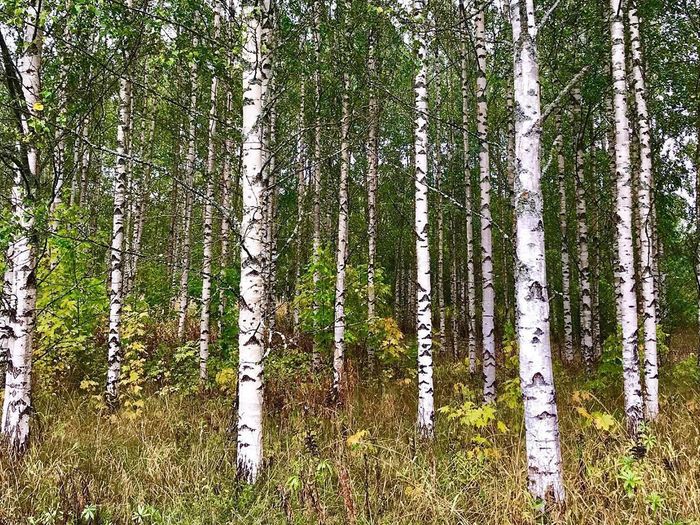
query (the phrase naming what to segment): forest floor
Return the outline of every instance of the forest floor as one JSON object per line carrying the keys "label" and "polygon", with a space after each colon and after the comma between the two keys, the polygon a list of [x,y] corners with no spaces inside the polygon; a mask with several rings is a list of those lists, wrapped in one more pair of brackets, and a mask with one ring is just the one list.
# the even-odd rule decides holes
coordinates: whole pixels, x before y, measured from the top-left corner
{"label": "forest floor", "polygon": [[83,392],[37,397],[31,449],[21,462],[0,461],[0,523],[279,524],[375,524],[509,524],[552,523],[581,524],[700,524],[700,395],[693,339],[680,337],[670,340],[671,352],[661,375],[662,416],[644,431],[643,442],[648,449],[644,458],[636,458],[621,426],[621,389],[603,363],[595,381],[586,381],[583,372],[557,367],[556,373],[567,504],[544,517],[527,493],[522,418],[515,372],[506,359],[501,368],[501,397],[494,412],[479,407],[477,379],[470,380],[466,364],[439,355],[436,361],[436,407],[451,406],[438,412],[434,443],[417,442],[414,427],[416,391],[410,371],[384,371],[380,382],[358,381],[357,361],[349,361],[349,385],[346,409],[331,408],[326,399],[327,384],[299,372],[268,372],[266,392],[265,451],[267,466],[264,476],[254,488],[236,483],[232,395],[220,389],[205,397],[193,392],[154,391],[115,415],[107,415]]}

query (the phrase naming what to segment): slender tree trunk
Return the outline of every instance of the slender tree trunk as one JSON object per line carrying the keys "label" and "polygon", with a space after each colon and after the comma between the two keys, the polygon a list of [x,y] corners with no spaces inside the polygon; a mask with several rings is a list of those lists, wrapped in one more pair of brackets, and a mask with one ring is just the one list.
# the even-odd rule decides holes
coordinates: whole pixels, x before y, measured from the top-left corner
{"label": "slender tree trunk", "polygon": [[557,121],[557,126],[558,134],[556,139],[558,146],[557,159],[560,205],[559,214],[561,233],[561,258],[562,288],[564,343],[564,350],[563,355],[565,362],[570,363],[574,360],[573,334],[570,290],[570,264],[568,246],[566,183],[566,175],[565,158],[563,152],[563,138],[562,131],[561,116],[559,115]]}
{"label": "slender tree trunk", "polygon": [[[432,347],[431,281],[430,268],[427,173],[428,169],[428,104],[426,55],[427,49],[427,28],[423,25],[417,28],[414,36],[418,67],[414,82],[415,108],[414,140],[415,160],[415,225],[416,247],[416,320],[418,347],[418,431],[422,438],[432,439],[434,430],[433,368]],[[413,5],[414,15],[426,20],[427,12],[425,0],[414,0]]]}
{"label": "slender tree trunk", "polygon": [[[305,194],[305,181],[307,164],[306,151],[306,145],[304,136],[305,118],[305,82],[302,78],[300,98],[300,105],[298,119],[297,168],[297,222],[299,230],[297,234],[295,245],[295,257],[294,261],[295,273],[294,289],[296,293],[301,282],[302,264],[302,247]],[[301,334],[301,327],[300,310],[298,301],[293,300],[293,324],[294,336],[297,337]]]}
{"label": "slender tree trunk", "polygon": [[510,0],[515,57],[514,62],[515,129],[516,175],[515,183],[516,215],[516,288],[517,328],[520,353],[520,381],[524,403],[526,447],[528,462],[528,479],[529,489],[534,499],[563,503],[565,496],[562,475],[562,465],[549,333],[549,309],[546,273],[540,162],[541,115],[537,56],[535,36],[536,27],[533,0]]}
{"label": "slender tree trunk", "polygon": [[[343,72],[343,81],[341,139],[341,149],[338,226],[338,238],[336,252],[336,274],[334,314],[333,394],[338,401],[344,400],[345,390],[344,354],[345,350],[345,328],[346,266],[348,250],[348,223],[349,215],[348,192],[348,177],[350,157],[349,146],[350,109],[349,102],[350,80],[348,72]],[[349,21],[345,20],[346,26],[349,27]],[[350,16],[348,11],[345,16]]]}
{"label": "slender tree trunk", "polygon": [[637,309],[635,293],[632,223],[631,167],[630,158],[630,135],[627,111],[627,101],[625,69],[624,12],[622,0],[611,0],[612,71],[613,75],[615,127],[615,155],[617,190],[617,223],[620,290],[621,295],[619,300],[622,329],[622,353],[624,388],[625,408],[628,429],[631,435],[636,438],[643,418],[643,405],[637,342]]}
{"label": "slender tree trunk", "polygon": [[640,39],[639,22],[635,2],[631,1],[628,6],[628,16],[633,78],[639,132],[640,164],[638,194],[637,198],[639,213],[640,227],[638,234],[640,241],[640,251],[644,341],[645,407],[645,416],[652,421],[657,418],[659,411],[657,346],[656,335],[656,302],[654,276],[653,230],[655,226],[652,211],[652,161],[649,119],[646,100],[646,91],[642,67],[643,59]]}
{"label": "slender tree trunk", "polygon": [[275,282],[277,250],[276,252],[277,237],[276,216],[277,196],[276,165],[276,155],[273,150],[277,146],[275,145],[277,109],[270,103],[269,111],[269,130],[267,140],[268,160],[266,184],[266,213],[265,217],[266,239],[266,267],[265,278],[266,282],[265,289],[266,296],[265,303],[265,323],[268,344],[271,345],[276,326],[276,291]]}
{"label": "slender tree trunk", "polygon": [[263,220],[265,210],[263,206],[265,189],[263,178],[263,101],[265,97],[266,78],[269,71],[269,56],[261,52],[271,24],[271,3],[267,0],[258,0],[243,4],[242,16],[245,32],[242,54],[243,71],[242,172],[241,182],[243,210],[241,224],[241,261],[239,313],[238,421],[237,464],[239,476],[249,483],[255,483],[262,465],[263,356],[264,348],[264,270],[263,266],[265,234]]}
{"label": "slender tree trunk", "polygon": [[477,62],[477,134],[479,142],[481,235],[482,273],[482,335],[483,357],[483,394],[485,403],[493,403],[496,399],[496,354],[494,324],[495,306],[495,292],[493,278],[493,258],[491,210],[490,206],[491,182],[489,154],[486,88],[485,8],[485,1],[478,0],[476,5],[478,10],[475,20],[475,43]]}
{"label": "slender tree trunk", "polygon": [[[210,334],[210,312],[212,277],[213,220],[213,212],[215,185],[217,180],[215,175],[216,165],[217,112],[218,78],[214,72],[211,79],[210,94],[210,106],[208,128],[208,144],[206,174],[206,190],[204,206],[203,238],[202,280],[199,346],[199,376],[200,388],[204,388],[208,380],[208,366]],[[221,23],[220,5],[214,4],[214,41],[219,40]]]}
{"label": "slender tree trunk", "polygon": [[314,139],[314,159],[313,182],[314,187],[313,202],[313,252],[312,256],[314,267],[313,279],[314,291],[313,311],[315,320],[314,327],[312,356],[313,366],[317,370],[321,365],[321,358],[319,344],[319,332],[321,328],[318,324],[318,318],[320,311],[320,306],[317,299],[318,285],[321,277],[317,267],[319,260],[321,245],[321,122],[321,36],[320,31],[322,0],[314,0],[314,29],[315,65],[314,75],[315,93],[315,114]]}
{"label": "slender tree trunk", "polygon": [[450,290],[452,311],[451,320],[452,342],[452,352],[455,359],[459,358],[459,345],[460,347],[459,336],[460,300],[458,290],[457,256],[456,247],[456,227],[454,221],[454,217],[452,217],[451,224],[451,263]]}
{"label": "slender tree trunk", "polygon": [[[110,263],[110,301],[108,348],[108,366],[105,396],[107,405],[114,409],[119,405],[118,389],[123,353],[121,338],[121,316],[123,297],[123,272],[125,220],[127,186],[129,179],[129,135],[131,131],[132,84],[128,73],[119,79],[119,95],[117,137],[117,152],[114,187],[114,199]],[[127,9],[132,7],[132,0],[127,0]]]}
{"label": "slender tree trunk", "polygon": [[[369,100],[368,160],[367,186],[368,230],[368,283],[367,287],[368,315],[369,327],[373,326],[374,319],[376,315],[375,267],[376,259],[377,228],[377,195],[378,173],[378,128],[379,124],[378,113],[378,104],[375,87],[377,72],[375,51],[377,37],[376,30],[372,29],[369,36],[368,67],[368,73],[370,85]],[[374,363],[375,357],[375,349],[371,340],[368,346],[368,358],[371,367]]]}
{"label": "slender tree trunk", "polygon": [[439,344],[439,350],[443,353],[446,349],[446,312],[444,286],[444,201],[442,193],[442,180],[443,176],[441,144],[441,139],[438,131],[437,136],[437,143],[435,146],[435,180],[437,192],[437,255],[437,270],[436,283],[438,302],[439,326],[438,330]]}
{"label": "slender tree trunk", "polygon": [[[471,376],[476,373],[476,296],[474,272],[473,212],[472,203],[472,190],[470,164],[468,96],[469,91],[468,76],[468,67],[466,43],[466,37],[463,37],[461,44],[461,78],[462,114],[462,132],[463,164],[465,187],[465,205],[467,268],[466,275],[466,304],[465,313],[469,358],[469,368]],[[464,31],[468,32],[468,24],[464,10],[463,0],[460,0],[460,6]]]}
{"label": "slender tree trunk", "polygon": [[575,181],[576,185],[576,204],[578,251],[579,281],[580,295],[580,320],[581,328],[580,341],[583,360],[588,371],[592,371],[593,356],[592,321],[592,301],[590,279],[589,254],[588,245],[587,204],[585,186],[584,159],[583,143],[585,126],[581,117],[582,113],[581,108],[582,97],[579,89],[575,88],[573,94],[575,102],[574,112],[576,121],[579,126],[579,132],[576,137]]}
{"label": "slender tree trunk", "polygon": [[[196,122],[195,115],[197,100],[196,86],[193,84],[190,96],[188,133],[187,138],[188,147],[185,165],[185,188],[183,188],[185,199],[181,233],[181,251],[179,260],[180,270],[180,278],[177,303],[178,321],[178,340],[183,341],[185,334],[188,302],[189,302],[188,288],[191,251],[191,225],[194,202],[193,193],[196,149]],[[196,78],[196,66],[192,63],[190,73],[192,79]]]}
{"label": "slender tree trunk", "polygon": [[224,142],[223,162],[221,180],[221,196],[223,213],[221,221],[220,238],[221,243],[219,277],[217,330],[220,338],[223,330],[223,322],[227,303],[226,296],[226,271],[228,267],[230,238],[232,227],[231,218],[233,214],[231,192],[231,165],[233,146],[233,140],[228,132],[232,126],[232,120],[230,116],[232,111],[233,99],[231,91],[227,89],[226,96],[226,128],[228,134]]}

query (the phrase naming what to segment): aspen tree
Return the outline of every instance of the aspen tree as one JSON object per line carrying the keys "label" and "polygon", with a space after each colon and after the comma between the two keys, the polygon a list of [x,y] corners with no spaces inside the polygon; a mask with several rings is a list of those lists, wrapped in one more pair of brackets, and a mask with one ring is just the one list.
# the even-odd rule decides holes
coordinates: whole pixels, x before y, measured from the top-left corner
{"label": "aspen tree", "polygon": [[563,503],[565,496],[562,475],[562,465],[549,332],[549,307],[546,274],[540,158],[541,138],[541,114],[538,64],[537,60],[535,15],[533,0],[510,0],[514,49],[515,156],[517,160],[515,169],[516,259],[516,310],[520,371],[520,381],[524,402],[526,449],[528,465],[528,483],[530,492],[535,499]]}
{"label": "aspen tree", "polygon": [[611,47],[613,86],[613,101],[615,132],[615,142],[617,237],[619,293],[618,305],[622,329],[622,356],[625,408],[628,430],[632,436],[636,438],[643,419],[643,404],[637,343],[637,307],[635,293],[633,240],[632,235],[632,204],[630,148],[630,133],[627,112],[627,89],[625,73],[624,8],[623,0],[611,0],[611,31],[612,43]]}

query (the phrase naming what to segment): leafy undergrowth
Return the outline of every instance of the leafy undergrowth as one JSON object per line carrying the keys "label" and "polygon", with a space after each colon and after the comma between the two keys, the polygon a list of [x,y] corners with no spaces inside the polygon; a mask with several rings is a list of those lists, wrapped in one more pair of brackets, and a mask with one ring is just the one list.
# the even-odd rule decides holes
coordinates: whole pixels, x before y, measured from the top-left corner
{"label": "leafy undergrowth", "polygon": [[96,400],[83,392],[39,397],[31,449],[23,461],[13,464],[0,459],[0,523],[272,524],[341,523],[413,524],[448,523],[700,524],[700,406],[696,367],[692,358],[667,363],[662,378],[662,418],[643,432],[647,455],[637,459],[621,425],[621,389],[588,383],[580,372],[556,370],[567,500],[566,506],[544,515],[527,494],[523,430],[517,382],[507,348],[500,381],[501,397],[494,411],[479,406],[477,379],[470,380],[466,364],[438,356],[436,376],[438,415],[433,446],[418,441],[414,432],[415,385],[409,369],[382,373],[382,381],[360,381],[354,360],[349,363],[349,400],[344,411],[327,405],[327,384],[301,372],[292,380],[275,378],[274,366],[268,378],[265,451],[268,464],[263,478],[254,488],[239,485],[235,478],[235,443],[231,382],[226,371],[219,373],[219,388],[207,397],[164,389],[143,395],[137,409],[125,408],[117,416],[105,416]]}

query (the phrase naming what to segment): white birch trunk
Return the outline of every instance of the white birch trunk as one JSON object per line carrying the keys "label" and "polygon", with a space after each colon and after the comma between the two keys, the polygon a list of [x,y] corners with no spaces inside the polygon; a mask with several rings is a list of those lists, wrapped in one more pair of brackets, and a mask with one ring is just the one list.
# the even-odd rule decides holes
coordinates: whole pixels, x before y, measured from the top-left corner
{"label": "white birch trunk", "polygon": [[[439,315],[439,326],[438,330],[439,344],[439,350],[443,353],[446,349],[446,312],[444,286],[444,201],[442,193],[442,169],[441,140],[438,132],[437,137],[435,164],[435,172],[437,195],[437,234],[438,238],[437,247],[437,274],[436,279]],[[437,102],[438,108],[440,103]]]}
{"label": "white birch trunk", "polygon": [[415,109],[414,140],[415,162],[415,225],[416,247],[416,318],[418,353],[418,410],[417,423],[419,435],[424,438],[432,439],[434,430],[433,366],[432,347],[431,286],[429,240],[427,172],[428,168],[428,102],[426,54],[427,48],[426,22],[427,12],[425,0],[413,0],[413,12],[418,24],[414,37],[418,68],[414,83]]}
{"label": "white birch trunk", "polygon": [[[315,267],[318,263],[321,246],[321,125],[321,117],[320,113],[321,103],[321,36],[320,32],[321,14],[321,0],[314,0],[314,27],[315,67],[314,74],[315,96],[314,152],[313,185],[313,233],[312,260]],[[314,322],[314,331],[312,355],[313,367],[317,370],[321,365],[321,358],[317,334],[321,328]],[[314,296],[313,306],[314,319],[318,318],[320,305],[316,299],[320,275],[316,267],[313,274]]]}
{"label": "white birch trunk", "polygon": [[39,152],[29,119],[40,118],[36,105],[41,99],[40,69],[43,37],[40,27],[40,1],[29,5],[26,14],[27,19],[23,28],[23,48],[17,64],[17,72],[21,86],[21,93],[17,93],[17,103],[22,109],[20,124],[22,138],[25,142],[26,168],[18,166],[15,170],[11,199],[14,228],[8,252],[7,268],[3,284],[3,292],[9,292],[7,298],[9,304],[4,306],[5,311],[3,333],[4,345],[7,349],[7,357],[2,418],[0,432],[10,455],[15,457],[23,454],[29,445],[30,417],[32,410],[31,391],[32,349],[36,316],[36,274],[35,219],[32,208],[32,202],[37,196],[28,193],[27,186],[37,191],[40,177]]}
{"label": "white birch trunk", "polygon": [[[341,139],[341,146],[338,229],[338,238],[336,252],[336,275],[334,313],[333,393],[335,400],[344,401],[345,389],[344,354],[345,350],[345,326],[346,266],[348,250],[348,231],[349,209],[348,197],[349,145],[350,110],[349,103],[350,80],[348,72],[343,72],[343,81]],[[350,16],[348,11],[345,16]],[[346,20],[346,25],[350,22]]]}
{"label": "white birch trunk", "polygon": [[562,465],[549,332],[549,308],[546,275],[543,215],[543,196],[540,182],[541,174],[540,159],[541,117],[539,77],[535,36],[535,17],[533,0],[510,0],[514,48],[515,148],[516,167],[515,182],[516,244],[516,284],[517,334],[520,352],[520,379],[524,405],[526,446],[529,490],[535,499],[562,503],[565,497],[562,475]]}
{"label": "white birch trunk", "polygon": [[[369,102],[368,158],[367,189],[368,227],[368,257],[367,280],[368,322],[371,327],[376,314],[375,309],[376,298],[375,285],[375,273],[377,230],[377,195],[378,173],[378,128],[379,124],[378,113],[378,104],[375,86],[377,71],[375,54],[376,40],[376,32],[372,29],[369,36],[368,65],[368,73],[370,85]],[[371,341],[368,347],[368,359],[372,366],[375,358],[375,349]]]}
{"label": "white birch trunk", "polygon": [[[199,376],[200,388],[205,388],[208,380],[208,365],[210,334],[210,316],[212,273],[213,223],[213,210],[216,179],[215,173],[216,167],[217,111],[218,78],[214,72],[211,80],[210,93],[210,105],[208,127],[208,144],[206,174],[206,190],[204,207],[203,238],[202,281],[199,344]],[[219,40],[221,21],[220,6],[216,3],[214,7],[214,41]]]}
{"label": "white birch trunk", "polygon": [[622,355],[625,407],[628,429],[631,435],[636,439],[643,416],[643,404],[637,343],[637,309],[635,293],[633,240],[632,235],[632,206],[630,144],[630,133],[627,112],[627,101],[625,69],[624,13],[623,0],[611,0],[611,29],[612,43],[611,52],[614,96],[613,100],[615,127],[615,153],[617,200],[617,223],[620,294],[619,302],[622,331]]}
{"label": "white birch trunk", "polygon": [[263,143],[263,105],[265,80],[270,67],[262,50],[264,44],[263,35],[270,28],[270,1],[259,0],[243,5],[242,19],[245,29],[244,45],[242,50],[243,76],[242,165],[241,182],[243,210],[241,224],[241,262],[239,311],[239,337],[237,469],[240,477],[250,483],[255,482],[262,466],[263,357],[264,347],[264,272],[263,263],[265,246],[264,218]]}
{"label": "white birch trunk", "polygon": [[593,361],[592,316],[592,310],[588,242],[587,207],[585,184],[583,142],[584,138],[584,124],[581,118],[581,105],[582,97],[579,89],[575,88],[573,94],[575,105],[574,109],[575,121],[579,126],[579,132],[575,138],[576,146],[575,169],[576,203],[579,278],[580,298],[580,323],[581,327],[580,341],[583,360],[587,370],[591,372]]}
{"label": "white birch trunk", "polygon": [[[193,83],[188,113],[189,117],[189,122],[187,139],[188,147],[185,164],[185,186],[184,190],[185,202],[181,233],[181,248],[179,261],[180,271],[180,277],[177,302],[178,322],[177,339],[182,341],[185,334],[188,302],[189,302],[188,288],[191,251],[191,226],[194,201],[193,196],[193,191],[196,151],[196,122],[195,115],[197,100],[196,84]],[[192,63],[190,71],[191,78],[196,78],[196,66]]]}
{"label": "white birch trunk", "polygon": [[495,292],[493,278],[493,266],[492,225],[490,204],[491,190],[486,89],[485,7],[485,1],[479,0],[476,6],[479,11],[475,17],[475,43],[477,63],[477,93],[477,134],[479,142],[481,235],[482,293],[482,336],[483,358],[483,394],[485,403],[496,402],[496,352],[494,326],[495,304]]}
{"label": "white birch trunk", "polygon": [[451,264],[450,289],[452,312],[451,319],[452,341],[452,352],[455,359],[459,358],[459,348],[460,344],[459,337],[460,301],[458,287],[457,257],[456,246],[456,228],[454,223],[454,219],[451,220]]}
{"label": "white birch trunk", "polygon": [[647,108],[645,83],[642,69],[643,59],[640,39],[639,22],[635,2],[631,1],[628,6],[628,16],[633,78],[639,132],[640,160],[639,182],[637,200],[640,225],[638,232],[640,247],[640,271],[642,294],[644,342],[645,416],[652,421],[657,418],[659,411],[659,396],[656,330],[656,301],[654,272],[653,231],[655,227],[652,211],[652,161],[649,117]]}
{"label": "white birch trunk", "polygon": [[[306,153],[306,145],[304,137],[305,115],[305,82],[302,78],[300,98],[300,105],[298,119],[297,168],[297,222],[299,231],[296,237],[295,250],[295,276],[294,287],[296,292],[301,281],[302,265],[302,238],[304,213],[306,165],[307,160]],[[293,300],[293,332],[295,337],[299,336],[301,332],[301,325],[300,310],[298,301]]]}
{"label": "white birch trunk", "polygon": [[[226,306],[226,282],[225,278],[228,265],[230,237],[232,228],[231,219],[233,211],[232,207],[231,188],[231,163],[233,147],[233,141],[229,133],[225,139],[224,148],[224,154],[221,179],[221,194],[223,214],[221,221],[220,238],[221,245],[220,258],[219,282],[218,316],[217,321],[219,338],[223,329],[223,322]],[[226,98],[226,127],[227,131],[231,129],[232,124],[232,120],[230,116],[232,111],[233,99],[231,91],[227,89]]]}
{"label": "white birch trunk", "polygon": [[[474,375],[476,371],[476,296],[474,272],[473,214],[472,209],[472,190],[469,160],[469,118],[468,109],[469,105],[468,96],[469,91],[468,76],[468,68],[466,38],[463,38],[461,44],[461,87],[462,109],[462,132],[463,164],[465,187],[465,204],[467,268],[466,275],[466,303],[465,314],[468,344],[470,374]],[[465,32],[469,29],[464,10],[463,0],[459,0],[462,14],[462,21]]]}
{"label": "white birch trunk", "polygon": [[559,213],[561,237],[561,257],[562,291],[564,342],[563,356],[566,363],[571,363],[574,358],[573,335],[570,289],[570,277],[571,273],[568,246],[568,242],[566,184],[566,177],[565,158],[563,152],[563,139],[561,123],[561,116],[559,115],[557,119],[557,124],[558,134],[556,139],[557,143],[557,163],[560,204]]}
{"label": "white birch trunk", "polygon": [[[119,79],[119,92],[117,138],[116,148],[117,154],[115,172],[112,231],[110,258],[110,301],[108,347],[108,367],[105,394],[107,405],[113,409],[119,405],[118,389],[123,351],[121,340],[121,314],[123,301],[125,213],[127,205],[126,197],[129,178],[129,135],[131,128],[132,86],[128,73]],[[132,8],[132,0],[127,0],[127,7]]]}

